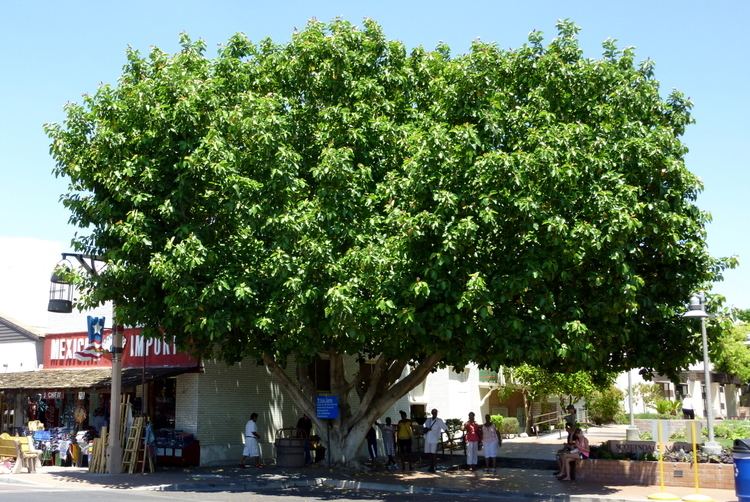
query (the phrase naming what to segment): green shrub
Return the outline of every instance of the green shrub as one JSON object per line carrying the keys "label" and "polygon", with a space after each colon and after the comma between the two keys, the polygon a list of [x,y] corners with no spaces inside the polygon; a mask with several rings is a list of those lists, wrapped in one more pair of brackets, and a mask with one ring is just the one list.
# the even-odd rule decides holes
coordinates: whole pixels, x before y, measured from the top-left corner
{"label": "green shrub", "polygon": [[686,441],[687,437],[685,429],[679,429],[670,435],[669,440],[670,441],[674,442],[678,441],[679,442]]}
{"label": "green shrub", "polygon": [[494,424],[497,430],[500,431],[502,427],[502,424],[505,418],[501,415],[491,415],[490,417],[490,421]]}
{"label": "green shrub", "polygon": [[630,423],[630,419],[629,414],[627,414],[623,411],[616,413],[615,419],[615,423],[620,424],[628,424]]}
{"label": "green shrub", "polygon": [[623,394],[620,390],[613,386],[602,391],[596,391],[588,402],[589,419],[597,424],[609,423],[613,423],[618,413],[622,412],[621,405]]}
{"label": "green shrub", "polygon": [[722,421],[714,425],[714,433],[716,438],[727,439],[733,441],[737,439],[744,439],[750,437],[750,424],[744,421]]}
{"label": "green shrub", "polygon": [[513,417],[504,418],[500,428],[500,433],[503,435],[514,435],[519,434],[520,429],[520,425],[518,419]]}
{"label": "green shrub", "polygon": [[672,401],[668,399],[659,399],[655,401],[655,406],[658,414],[660,415],[669,417],[676,416],[678,411],[681,409],[681,403],[678,401]]}

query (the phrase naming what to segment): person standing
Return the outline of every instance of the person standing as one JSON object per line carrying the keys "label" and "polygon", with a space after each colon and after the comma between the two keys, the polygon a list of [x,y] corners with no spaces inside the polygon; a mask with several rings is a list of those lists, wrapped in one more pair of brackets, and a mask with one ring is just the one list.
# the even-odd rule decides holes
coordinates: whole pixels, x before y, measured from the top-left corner
{"label": "person standing", "polygon": [[306,413],[303,413],[302,417],[300,417],[297,423],[297,435],[304,440],[304,444],[305,464],[309,464],[312,463],[310,442],[312,427],[312,421]]}
{"label": "person standing", "polygon": [[401,464],[401,469],[405,471],[405,464],[408,463],[410,471],[412,468],[411,450],[413,433],[411,420],[407,419],[406,411],[399,411],[401,418],[397,425],[397,434],[399,453]]}
{"label": "person standing", "polygon": [[383,439],[383,444],[386,455],[388,459],[386,466],[389,468],[396,465],[395,458],[395,443],[396,427],[393,425],[390,417],[386,417],[384,425],[377,422],[375,424],[380,428]]}
{"label": "person standing", "polygon": [[571,404],[569,404],[566,409],[568,413],[564,416],[565,426],[568,438],[568,442],[570,442],[574,431],[577,425],[577,412],[575,406]]}
{"label": "person standing", "polygon": [[253,459],[255,467],[261,467],[260,456],[259,441],[260,437],[257,431],[257,425],[256,421],[259,414],[253,412],[246,424],[244,433],[245,443],[242,459],[240,465],[241,468],[246,468],[246,458]]}
{"label": "person standing", "polygon": [[481,439],[481,427],[475,420],[475,414],[471,411],[468,416],[469,420],[464,424],[463,428],[465,435],[467,461],[468,469],[475,472],[478,461],[478,446]]}
{"label": "person standing", "polygon": [[368,447],[368,452],[370,460],[373,463],[377,460],[377,439],[375,427],[371,426],[366,434],[366,439]]}
{"label": "person standing", "polygon": [[499,435],[495,425],[491,419],[491,417],[488,413],[485,417],[485,422],[482,427],[481,432],[485,461],[485,471],[489,473],[489,469],[496,473],[496,460],[499,444]]}
{"label": "person standing", "polygon": [[690,394],[686,394],[682,401],[682,406],[683,418],[693,420],[695,417],[693,402],[692,398]]}
{"label": "person standing", "polygon": [[107,422],[104,414],[104,410],[100,407],[95,409],[94,414],[92,421],[92,425],[95,429],[98,435],[99,433],[100,435],[102,427],[107,426]]}
{"label": "person standing", "polygon": [[430,456],[430,466],[428,470],[430,472],[435,472],[437,447],[443,431],[448,431],[445,423],[442,419],[438,417],[438,409],[431,409],[431,417],[426,420],[424,424],[424,453]]}

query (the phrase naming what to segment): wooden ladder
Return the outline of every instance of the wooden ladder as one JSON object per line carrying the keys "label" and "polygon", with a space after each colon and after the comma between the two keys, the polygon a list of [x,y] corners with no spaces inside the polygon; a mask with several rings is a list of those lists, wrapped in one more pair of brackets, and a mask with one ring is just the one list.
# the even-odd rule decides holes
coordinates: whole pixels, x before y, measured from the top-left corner
{"label": "wooden ladder", "polygon": [[142,462],[141,473],[146,473],[147,468],[149,473],[155,473],[155,465],[151,447],[144,444],[143,454],[141,460]]}
{"label": "wooden ladder", "polygon": [[130,434],[128,435],[123,455],[123,460],[122,471],[134,474],[138,458],[139,452],[142,448],[141,444],[144,426],[144,417],[136,417],[130,430]]}
{"label": "wooden ladder", "polygon": [[130,402],[130,396],[127,394],[121,396],[120,409],[120,442],[123,449],[126,447],[127,421],[128,416],[132,416],[131,415],[132,406]]}
{"label": "wooden ladder", "polygon": [[145,473],[147,468],[150,473],[155,473],[155,464],[153,452],[155,448],[147,443],[147,429],[153,426],[149,424],[148,418],[144,419],[143,444],[143,454],[141,458],[142,465],[141,466],[141,473]]}
{"label": "wooden ladder", "polygon": [[99,473],[103,473],[107,472],[107,449],[108,441],[107,426],[101,428],[100,438],[94,439],[91,461],[89,465],[89,472]]}

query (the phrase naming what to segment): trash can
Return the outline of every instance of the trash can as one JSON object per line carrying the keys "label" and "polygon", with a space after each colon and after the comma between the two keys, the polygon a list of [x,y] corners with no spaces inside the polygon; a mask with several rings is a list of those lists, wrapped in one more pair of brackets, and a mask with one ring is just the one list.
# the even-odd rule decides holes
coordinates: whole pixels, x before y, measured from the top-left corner
{"label": "trash can", "polygon": [[282,429],[277,432],[275,443],[276,457],[276,465],[283,467],[301,467],[305,465],[305,438],[295,437],[297,431],[293,429]]}
{"label": "trash can", "polygon": [[750,502],[750,439],[738,439],[734,441],[733,450],[735,485],[735,489],[738,502]]}

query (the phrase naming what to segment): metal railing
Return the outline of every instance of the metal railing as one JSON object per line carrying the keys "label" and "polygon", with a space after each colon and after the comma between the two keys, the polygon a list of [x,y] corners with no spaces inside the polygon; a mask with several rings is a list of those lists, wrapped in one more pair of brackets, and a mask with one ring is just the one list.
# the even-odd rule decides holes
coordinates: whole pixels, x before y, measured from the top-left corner
{"label": "metal railing", "polygon": [[547,425],[551,427],[556,426],[561,423],[562,419],[561,415],[559,411],[556,411],[532,416],[532,431],[538,436],[540,432],[541,426]]}

